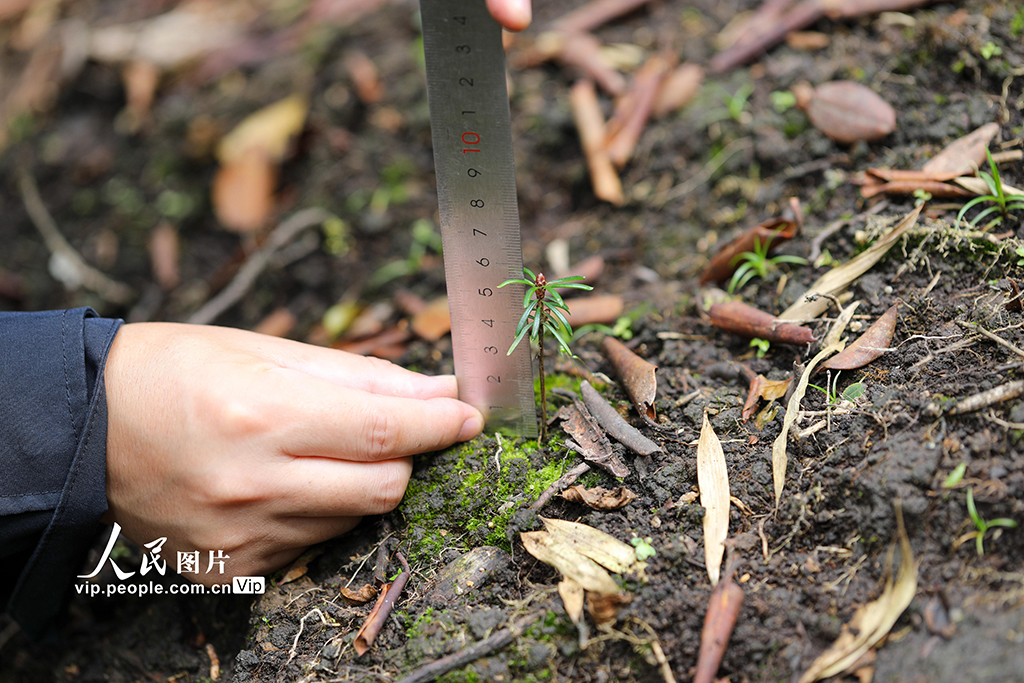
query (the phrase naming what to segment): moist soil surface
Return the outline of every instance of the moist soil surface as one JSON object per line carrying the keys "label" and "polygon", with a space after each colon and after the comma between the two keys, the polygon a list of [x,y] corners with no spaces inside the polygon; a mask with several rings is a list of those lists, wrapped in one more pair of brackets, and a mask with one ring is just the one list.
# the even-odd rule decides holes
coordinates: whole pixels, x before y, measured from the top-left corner
{"label": "moist soil surface", "polygon": [[[1024,529],[992,525],[978,547],[966,497],[971,491],[979,520],[1024,520],[1024,401],[1011,390],[977,409],[958,410],[958,400],[1019,381],[1024,345],[1020,307],[1006,304],[1020,277],[1021,211],[994,226],[954,224],[962,200],[930,199],[916,224],[849,291],[859,304],[849,332],[851,340],[895,304],[899,311],[890,348],[862,369],[813,376],[790,435],[784,490],[775,502],[771,452],[786,415],[785,399],[744,421],[749,370],[775,380],[798,374],[822,345],[773,344],[760,357],[745,339],[713,328],[700,312],[699,274],[716,248],[741,230],[781,214],[792,196],[801,201],[804,231],[779,250],[812,263],[780,264],[737,290],[743,300],[777,315],[826,270],[856,255],[915,208],[914,196],[863,198],[855,181],[868,167],[917,168],[949,142],[989,122],[1000,124],[992,152],[1020,151],[1024,124],[1022,10],[1013,3],[973,1],[814,23],[807,33],[728,73],[710,73],[689,106],[649,123],[621,176],[626,202],[618,208],[595,199],[568,100],[577,72],[551,63],[523,64],[526,47],[573,2],[538,3],[534,26],[510,45],[511,103],[525,264],[549,271],[549,244],[567,245],[571,263],[603,256],[595,293],[620,295],[625,302],[624,344],[657,367],[656,421],[641,420],[599,347],[601,332],[574,342],[577,361],[558,360],[548,382],[571,391],[587,371],[608,400],[663,450],[642,458],[614,446],[631,473],[620,480],[595,468],[576,483],[630,489],[637,497],[615,511],[596,511],[556,495],[538,511],[544,517],[579,521],[647,548],[646,580],[619,578],[628,600],[601,626],[590,616],[573,626],[556,590],[560,574],[525,551],[519,533],[542,528],[533,504],[553,481],[582,461],[555,422],[548,443],[492,436],[418,458],[408,493],[400,508],[314,550],[301,568],[271,577],[265,595],[73,597],[57,643],[33,643],[9,626],[0,634],[0,679],[13,681],[396,680],[447,655],[465,653],[515,628],[508,641],[444,675],[445,681],[652,681],[692,679],[712,586],[706,570],[695,448],[705,413],[723,446],[731,490],[730,551],[745,598],[717,675],[735,682],[795,681],[838,636],[859,607],[879,598],[890,575],[899,501],[917,571],[914,599],[858,670],[862,679],[881,681],[1024,681]],[[276,310],[288,338],[332,344],[323,322],[337,304],[375,307],[383,329],[403,324],[402,297],[430,301],[443,293],[429,122],[414,3],[394,1],[333,25],[304,25],[305,2],[261,14],[241,67],[208,60],[165,74],[142,124],[130,131],[120,65],[90,61],[52,90],[46,109],[16,118],[0,164],[1,306],[14,311],[88,305],[126,320],[186,320],[230,281],[267,232],[238,235],[220,228],[208,198],[216,167],[207,143],[250,113],[295,91],[310,97],[305,130],[281,167],[271,228],[303,208],[320,207],[344,221],[300,234],[215,322],[253,330]],[[704,66],[715,53],[719,32],[755,2],[666,1],[635,10],[592,31],[633,70],[639,58],[661,51]],[[836,144],[780,99],[794,84],[847,79],[869,86],[897,111],[896,131],[874,143]],[[53,260],[27,209],[23,176],[32,177],[59,230],[86,261],[134,290],[126,303],[55,280]],[[400,573],[399,551],[410,562],[410,581],[368,653],[357,657],[352,642],[372,605],[349,602],[338,594]],[[403,334],[376,349],[397,363],[430,374],[452,371],[450,337],[432,341]],[[94,26],[143,20],[167,10],[166,3],[91,2],[60,8],[61,15]],[[180,238],[180,282],[156,284],[148,244],[162,222]],[[345,58],[355,49],[366,55],[379,71],[380,101],[361,101]],[[30,52],[6,45],[2,73],[20,74]],[[1000,165],[1003,182],[1024,187],[1020,158]],[[821,341],[838,309],[808,324]],[[139,562],[140,550],[124,542],[122,563]],[[570,401],[558,393],[549,397],[549,415]],[[9,40],[20,19],[2,27]]]}

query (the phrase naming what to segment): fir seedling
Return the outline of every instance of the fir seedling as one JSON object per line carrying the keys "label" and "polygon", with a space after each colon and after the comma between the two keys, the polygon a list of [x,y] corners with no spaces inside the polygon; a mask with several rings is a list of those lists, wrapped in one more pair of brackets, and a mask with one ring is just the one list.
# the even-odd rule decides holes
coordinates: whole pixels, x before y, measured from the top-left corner
{"label": "fir seedling", "polygon": [[545,440],[547,423],[544,354],[544,338],[548,333],[557,340],[561,352],[572,355],[568,341],[572,336],[572,330],[565,316],[570,311],[563,299],[556,289],[566,289],[593,290],[591,286],[582,284],[583,276],[570,276],[548,281],[542,273],[535,274],[524,267],[524,278],[509,279],[501,284],[498,288],[513,284],[523,284],[526,288],[523,302],[524,312],[516,328],[516,336],[508,351],[510,355],[527,335],[538,347],[541,419],[540,426],[540,444]]}
{"label": "fir seedling", "polygon": [[975,227],[984,219],[998,211],[999,215],[995,216],[985,228],[993,228],[1009,216],[1010,211],[1024,210],[1024,195],[1018,194],[1007,195],[1003,186],[999,172],[990,152],[986,146],[986,153],[991,173],[979,170],[978,174],[984,181],[991,194],[976,197],[965,204],[958,213],[957,220],[957,226],[970,209],[980,204],[989,203],[994,204],[982,210],[968,222],[970,226]]}
{"label": "fir seedling", "polygon": [[999,518],[991,520],[984,520],[977,511],[973,495],[973,487],[968,487],[966,497],[968,514],[978,530],[975,532],[976,550],[979,557],[984,555],[983,540],[985,535],[989,529],[993,527],[1014,528],[1018,526],[1014,520],[1006,518]]}
{"label": "fir seedling", "polygon": [[739,264],[730,281],[727,289],[730,294],[743,287],[756,275],[763,279],[774,269],[783,263],[806,265],[808,261],[802,257],[791,255],[778,255],[769,259],[768,254],[773,239],[768,239],[763,243],[755,236],[754,243],[754,251],[742,253],[735,258],[735,262]]}

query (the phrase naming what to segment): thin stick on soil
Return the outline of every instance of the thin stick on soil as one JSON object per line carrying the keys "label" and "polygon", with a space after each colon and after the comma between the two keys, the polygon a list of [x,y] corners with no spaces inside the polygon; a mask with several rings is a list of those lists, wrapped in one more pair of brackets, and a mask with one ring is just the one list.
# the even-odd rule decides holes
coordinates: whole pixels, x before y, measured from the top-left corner
{"label": "thin stick on soil", "polygon": [[621,443],[638,454],[646,456],[658,452],[663,452],[662,448],[642,434],[625,420],[585,379],[581,384],[581,395],[584,403],[600,426],[609,434]]}
{"label": "thin stick on soil", "polygon": [[448,672],[466,665],[483,657],[498,651],[510,644],[546,612],[546,608],[541,610],[536,610],[521,618],[508,627],[500,630],[462,650],[429,663],[415,670],[401,679],[396,683],[425,683],[432,681]]}
{"label": "thin stick on soil", "polygon": [[539,510],[545,506],[553,496],[566,488],[572,484],[582,475],[590,471],[590,465],[586,463],[581,463],[554,482],[545,490],[537,500],[529,509],[534,511]]}
{"label": "thin stick on soil", "polygon": [[18,167],[18,183],[24,205],[31,221],[43,238],[45,244],[53,256],[59,258],[65,267],[73,271],[74,275],[80,285],[99,294],[103,298],[113,303],[120,304],[128,303],[134,296],[132,289],[122,283],[115,281],[87,263],[83,257],[76,251],[59,230],[57,224],[45,206],[34,178],[26,168]]}
{"label": "thin stick on soil", "polygon": [[220,292],[189,317],[188,322],[194,324],[208,324],[240,300],[252,287],[261,273],[266,269],[275,253],[291,241],[305,229],[323,223],[329,216],[323,209],[311,208],[296,213],[276,227],[270,234],[264,246],[252,254],[242,266],[232,281]]}

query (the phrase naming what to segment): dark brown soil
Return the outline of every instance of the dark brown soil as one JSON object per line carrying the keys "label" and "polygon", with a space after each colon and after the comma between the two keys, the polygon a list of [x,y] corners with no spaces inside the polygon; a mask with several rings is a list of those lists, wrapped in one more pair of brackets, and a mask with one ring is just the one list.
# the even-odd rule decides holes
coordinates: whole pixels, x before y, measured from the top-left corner
{"label": "dark brown soil", "polygon": [[[1024,401],[1017,397],[965,414],[943,414],[955,400],[1020,379],[1023,316],[1002,306],[1013,280],[1024,275],[1015,252],[1024,233],[1019,212],[984,234],[951,227],[960,204],[933,200],[912,232],[852,287],[861,327],[900,303],[892,350],[861,370],[842,372],[837,389],[863,382],[864,396],[830,408],[823,392],[809,389],[795,432],[827,418],[826,427],[790,442],[786,489],[775,507],[770,455],[785,409],[759,427],[739,416],[748,389],[737,362],[772,378],[786,376],[818,350],[774,345],[759,359],[744,340],[717,331],[698,315],[696,278],[716,243],[781,211],[790,196],[800,198],[807,218],[805,232],[782,251],[807,257],[816,245],[842,262],[914,207],[913,197],[864,201],[852,179],[869,167],[915,168],[952,140],[992,120],[1002,125],[992,151],[1019,150],[1024,132],[1022,10],[1011,3],[973,0],[812,26],[829,37],[827,46],[810,52],[783,45],[733,74],[709,76],[698,99],[678,114],[650,124],[622,177],[629,201],[620,210],[594,200],[568,103],[573,74],[550,63],[512,72],[512,111],[526,265],[545,267],[544,248],[554,239],[567,239],[574,262],[597,252],[609,263],[596,289],[623,295],[635,317],[629,346],[658,367],[657,429],[631,419],[666,450],[644,466],[623,454],[633,473],[622,482],[639,497],[619,512],[595,512],[555,497],[540,514],[588,523],[625,541],[642,537],[654,548],[645,583],[625,581],[631,600],[608,631],[591,626],[584,648],[554,589],[559,574],[525,553],[517,533],[540,527],[529,507],[548,482],[579,461],[556,437],[548,448],[481,437],[468,446],[420,458],[404,505],[322,548],[301,579],[271,587],[263,597],[74,598],[59,646],[0,636],[0,680],[209,680],[214,654],[223,680],[396,680],[421,665],[459,651],[533,612],[537,619],[510,645],[448,675],[447,681],[664,681],[650,644],[657,638],[678,681],[691,679],[711,585],[703,566],[702,507],[684,494],[697,491],[695,444],[705,409],[724,445],[733,499],[730,527],[746,600],[719,672],[733,682],[794,681],[837,636],[858,607],[878,597],[888,576],[887,553],[897,533],[894,501],[900,500],[918,570],[917,595],[877,652],[875,681],[1024,681],[1024,529],[992,528],[977,554],[965,494],[972,489],[981,518],[1024,521]],[[226,283],[251,245],[218,227],[207,200],[215,162],[191,153],[183,138],[190,121],[205,115],[225,129],[307,78],[312,84],[311,116],[296,154],[283,168],[280,216],[315,205],[341,216],[350,228],[348,251],[334,256],[317,240],[276,264],[217,323],[250,328],[282,305],[298,318],[289,336],[308,340],[327,309],[348,294],[370,305],[406,288],[429,300],[444,290],[443,268],[431,251],[410,273],[371,290],[361,285],[384,265],[411,252],[413,222],[436,214],[425,87],[415,54],[416,7],[397,1],[341,29],[319,32],[298,52],[286,51],[204,82],[189,71],[166,80],[144,132],[127,135],[118,121],[125,98],[116,67],[92,63],[59,90],[52,110],[28,120],[0,159],[0,278],[21,277],[22,294],[0,299],[4,308],[28,310],[85,305],[132,320],[183,320]],[[839,146],[811,127],[799,109],[775,110],[772,96],[802,80],[818,83],[838,78],[864,82],[897,108],[899,128],[881,142]],[[718,30],[755,3],[664,0],[595,31],[603,43],[671,50],[685,60],[707,63]],[[68,292],[48,273],[49,252],[27,216],[15,177],[18,166],[29,169],[63,234],[92,262],[139,293],[129,306],[116,306],[85,290]],[[347,606],[338,587],[371,582],[380,543],[409,557],[414,572],[405,595],[369,654],[357,658],[350,643],[370,606]],[[145,244],[171,190],[194,206],[173,220],[182,237],[182,284],[166,293],[154,285]],[[504,548],[496,569],[460,596],[445,601],[429,590],[438,571],[470,549],[486,545]],[[784,266],[741,290],[745,301],[778,313],[828,267]],[[380,104],[362,105],[351,92],[342,56],[359,47],[378,65],[386,94]],[[451,372],[450,341],[411,341],[397,362],[427,372]],[[95,1],[65,11],[89,22],[144,17],[158,8]],[[615,377],[590,335],[576,347],[586,369]],[[577,3],[558,2],[537,7],[538,28]],[[375,210],[365,199],[384,186],[395,193],[386,210]],[[1020,160],[1001,166],[1004,182],[1024,187]],[[956,626],[946,637],[929,631],[935,608]],[[724,101],[749,88],[749,100],[731,116]],[[960,323],[973,323],[1001,337],[1009,347],[972,333]],[[25,57],[8,49],[1,69],[16,69]],[[591,472],[584,484],[612,486],[611,476]],[[625,407],[626,394],[613,383],[604,392]],[[967,467],[958,482],[944,485],[959,465]],[[285,29],[268,20],[266,35]],[[841,228],[816,239],[841,218]]]}

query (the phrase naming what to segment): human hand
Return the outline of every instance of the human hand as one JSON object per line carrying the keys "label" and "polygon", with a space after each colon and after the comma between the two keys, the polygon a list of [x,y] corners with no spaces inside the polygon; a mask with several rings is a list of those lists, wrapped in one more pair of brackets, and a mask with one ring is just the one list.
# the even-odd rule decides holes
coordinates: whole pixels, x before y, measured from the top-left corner
{"label": "human hand", "polygon": [[531,0],[487,0],[488,9],[494,18],[506,29],[512,31],[520,31],[528,27],[532,19],[532,11]]}
{"label": "human hand", "polygon": [[478,410],[457,400],[454,377],[427,377],[379,360],[233,329],[166,323],[125,324],[116,336],[105,369],[108,410],[107,465],[108,522],[118,522],[126,536],[141,544],[166,536],[162,557],[175,567],[177,551],[225,551],[225,573],[188,576],[199,583],[220,583],[236,575],[263,575],[293,560],[308,546],[350,530],[363,515],[387,512],[400,502],[411,472],[411,455],[438,449],[479,434],[483,423]]}

